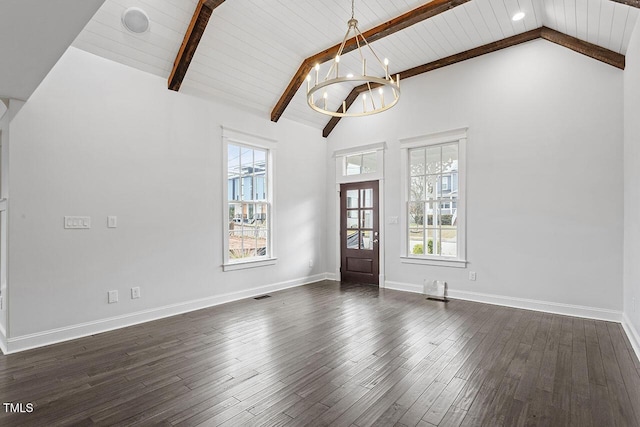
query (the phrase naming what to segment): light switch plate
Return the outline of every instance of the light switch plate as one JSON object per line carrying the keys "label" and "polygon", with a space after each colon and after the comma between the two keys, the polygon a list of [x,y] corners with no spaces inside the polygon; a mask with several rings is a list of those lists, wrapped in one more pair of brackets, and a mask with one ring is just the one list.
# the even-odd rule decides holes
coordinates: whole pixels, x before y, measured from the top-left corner
{"label": "light switch plate", "polygon": [[108,216],[107,219],[108,219],[107,223],[107,227],[110,228],[117,228],[117,216]]}

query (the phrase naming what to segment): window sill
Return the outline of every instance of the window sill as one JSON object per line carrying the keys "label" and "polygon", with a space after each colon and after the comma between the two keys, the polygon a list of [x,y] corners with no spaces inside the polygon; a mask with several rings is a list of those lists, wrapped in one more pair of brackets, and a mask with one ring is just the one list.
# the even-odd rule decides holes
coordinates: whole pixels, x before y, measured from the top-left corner
{"label": "window sill", "polygon": [[421,258],[415,257],[401,256],[401,263],[412,264],[426,265],[446,267],[461,268],[466,268],[467,261],[458,259],[443,259]]}
{"label": "window sill", "polygon": [[233,271],[266,266],[272,265],[276,265],[277,258],[265,258],[267,259],[254,260],[223,264],[223,271]]}

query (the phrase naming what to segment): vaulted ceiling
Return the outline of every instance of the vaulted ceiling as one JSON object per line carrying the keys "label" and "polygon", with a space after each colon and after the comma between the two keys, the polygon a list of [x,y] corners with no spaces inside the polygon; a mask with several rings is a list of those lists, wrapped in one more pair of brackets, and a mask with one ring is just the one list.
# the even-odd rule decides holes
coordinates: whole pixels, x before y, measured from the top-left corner
{"label": "vaulted ceiling", "polygon": [[[214,9],[179,89],[185,93],[214,98],[255,110],[265,117],[272,117],[290,82],[306,59],[340,42],[346,30],[346,22],[351,16],[350,0],[226,0],[207,0]],[[391,73],[408,70],[503,40],[542,38],[562,44],[579,51],[598,49],[606,54],[624,55],[640,10],[640,0],[463,0],[450,2],[434,0],[434,3],[447,3],[453,7],[372,43],[373,48],[389,57]],[[200,0],[106,0],[74,42],[75,47],[168,79],[171,74],[183,40]],[[355,15],[363,32],[429,3],[422,0],[356,0]],[[279,112],[284,117],[309,124],[320,129],[325,128],[329,118],[312,111],[306,104],[305,91],[293,84],[292,99]],[[137,35],[126,31],[120,22],[123,11],[132,5],[144,9],[150,17],[151,25],[149,32]],[[511,18],[517,10],[527,13],[523,20],[514,23]],[[345,56],[342,62],[347,66],[356,60],[354,52]]]}

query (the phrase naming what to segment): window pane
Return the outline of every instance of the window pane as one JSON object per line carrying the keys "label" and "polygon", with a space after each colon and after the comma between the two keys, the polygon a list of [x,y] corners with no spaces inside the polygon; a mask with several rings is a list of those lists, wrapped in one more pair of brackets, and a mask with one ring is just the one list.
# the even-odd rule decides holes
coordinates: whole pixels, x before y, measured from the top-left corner
{"label": "window pane", "polygon": [[347,248],[350,249],[359,249],[359,231],[357,230],[348,230],[347,233]]}
{"label": "window pane", "polygon": [[242,220],[242,212],[241,205],[238,203],[230,203],[229,206],[229,219],[231,223],[241,224]]}
{"label": "window pane", "polygon": [[363,207],[368,208],[373,207],[373,198],[372,200],[373,193],[373,189],[365,189],[361,190],[361,207]]}
{"label": "window pane", "polygon": [[261,203],[255,205],[255,211],[253,216],[253,220],[256,225],[262,227],[268,225],[268,216],[267,218],[268,212],[268,208],[267,204]]}
{"label": "window pane", "polygon": [[410,198],[411,201],[416,201],[425,200],[426,196],[425,187],[425,176],[419,176],[417,177],[411,177]]}
{"label": "window pane", "polygon": [[255,199],[258,200],[266,200],[266,186],[265,179],[264,175],[259,175],[255,176]]}
{"label": "window pane", "polygon": [[255,151],[254,149],[254,172],[257,173],[264,172],[266,168],[266,151],[256,149]]}
{"label": "window pane", "polygon": [[243,176],[242,179],[242,200],[253,200],[253,177],[251,176]]}
{"label": "window pane", "polygon": [[359,204],[358,203],[358,190],[347,190],[347,208],[358,208]]}
{"label": "window pane", "polygon": [[356,175],[361,173],[362,155],[358,153],[358,155],[347,156],[345,160],[346,164],[346,175]]}
{"label": "window pane", "polygon": [[409,231],[409,252],[414,255],[420,255],[424,254],[424,230],[421,228],[410,228]]}
{"label": "window pane", "polygon": [[256,256],[266,256],[267,254],[268,236],[268,232],[267,228],[261,227],[257,227],[254,232],[256,239]]}
{"label": "window pane", "polygon": [[438,213],[437,210],[437,203],[426,203],[425,206],[426,211],[425,213],[426,225],[428,226],[432,226],[436,224],[437,224]]}
{"label": "window pane", "polygon": [[441,251],[443,256],[457,257],[457,230],[453,227],[443,227],[441,230]]}
{"label": "window pane", "polygon": [[369,229],[373,228],[373,210],[362,210],[361,213],[361,228],[367,228]]}
{"label": "window pane", "polygon": [[441,147],[437,146],[438,147],[430,147],[426,149],[426,174],[436,174],[441,172]]}
{"label": "window pane", "polygon": [[358,227],[358,210],[349,210],[351,211],[347,211],[347,228],[352,229],[357,229]]}
{"label": "window pane", "polygon": [[425,171],[425,149],[414,149],[409,151],[410,159],[410,176],[424,175]]}
{"label": "window pane", "polygon": [[252,173],[253,167],[253,150],[249,148],[244,147],[240,147],[241,151],[241,164],[242,170],[243,175]]}
{"label": "window pane", "polygon": [[373,242],[372,231],[363,231],[361,232],[362,236],[362,239],[360,249],[371,250],[373,249]]}
{"label": "window pane", "polygon": [[229,177],[236,176],[240,176],[240,147],[233,145],[228,145],[228,173]]}
{"label": "window pane", "polygon": [[413,227],[422,226],[424,223],[424,203],[419,203],[413,202],[409,204],[408,209],[409,223],[409,227]]}
{"label": "window pane", "polygon": [[444,172],[450,172],[458,170],[458,147],[457,143],[453,144],[446,145],[442,147],[442,166]]}
{"label": "window pane", "polygon": [[377,168],[377,152],[371,153],[366,153],[362,155],[362,164],[361,173],[369,173],[376,172]]}
{"label": "window pane", "polygon": [[439,240],[439,230],[437,229],[430,228],[426,230],[427,249],[426,252],[427,255],[439,255],[441,246]]}
{"label": "window pane", "polygon": [[424,188],[425,188],[424,199],[422,200],[432,200],[436,198],[437,187],[438,181],[438,175],[429,175],[424,178],[426,182]]}

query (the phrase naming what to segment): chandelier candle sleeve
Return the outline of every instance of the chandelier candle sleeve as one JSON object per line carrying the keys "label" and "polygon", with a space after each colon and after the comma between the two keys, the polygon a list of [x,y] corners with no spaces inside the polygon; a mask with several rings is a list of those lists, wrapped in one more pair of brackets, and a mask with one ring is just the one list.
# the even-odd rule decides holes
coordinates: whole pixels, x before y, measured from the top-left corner
{"label": "chandelier candle sleeve", "polygon": [[[385,57],[383,62],[364,37],[358,26],[358,22],[354,17],[355,4],[352,0],[352,16],[347,22],[348,28],[338,51],[331,64],[324,79],[320,80],[320,64],[315,64],[315,85],[312,81],[311,74],[307,75],[307,102],[310,107],[317,112],[335,117],[354,117],[370,115],[385,111],[397,104],[400,95],[399,74],[394,79],[389,72],[389,60]],[[345,45],[350,41],[356,46],[355,50],[359,59],[362,72],[361,76],[348,71],[344,76],[339,75],[341,69],[347,69],[353,66],[348,57],[345,63],[342,56]],[[340,106],[338,99],[343,98],[346,92],[357,88],[357,93],[362,93],[363,105],[362,111],[355,110],[348,111],[345,100]],[[372,90],[378,86],[380,104],[376,102]],[[391,102],[385,102],[384,90],[391,90],[393,97],[387,99]],[[368,91],[370,98],[371,108],[367,111],[367,95]],[[323,93],[322,97],[313,97],[320,89]],[[367,74],[368,70],[372,75]]]}

